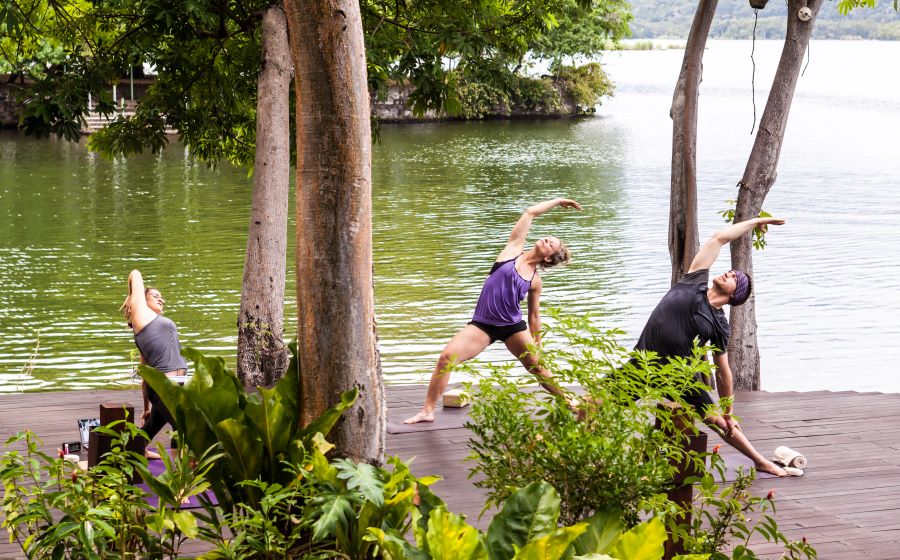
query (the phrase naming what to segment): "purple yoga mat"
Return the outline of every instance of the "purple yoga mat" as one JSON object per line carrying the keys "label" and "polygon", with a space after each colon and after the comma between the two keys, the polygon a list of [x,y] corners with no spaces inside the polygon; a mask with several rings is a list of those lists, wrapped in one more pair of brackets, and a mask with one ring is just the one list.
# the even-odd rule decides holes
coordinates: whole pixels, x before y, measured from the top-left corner
{"label": "purple yoga mat", "polygon": [[423,422],[415,424],[404,424],[403,419],[410,416],[415,413],[405,415],[401,417],[390,416],[386,428],[387,433],[392,434],[423,432],[448,429],[462,428],[468,419],[467,407],[462,408],[440,408],[435,411],[435,417],[433,422]]}
{"label": "purple yoga mat", "polygon": [[[724,460],[726,468],[725,478],[725,482],[732,482],[736,480],[738,468],[743,467],[743,472],[748,473],[750,469],[755,466],[752,460],[740,453],[723,453],[721,455]],[[757,471],[757,479],[775,478],[775,475],[768,473]],[[715,477],[719,478],[717,472]]]}
{"label": "purple yoga mat", "polygon": [[[148,505],[154,508],[158,507],[159,501],[158,497],[149,486],[144,483],[135,485],[140,488],[147,494],[146,499]],[[148,459],[148,469],[154,476],[158,476],[165,471],[165,464],[162,459]],[[201,508],[202,506],[197,496],[193,496],[189,498],[187,503],[181,505],[181,509],[192,509]],[[216,496],[210,491],[206,491],[205,495],[213,504],[217,504]]]}

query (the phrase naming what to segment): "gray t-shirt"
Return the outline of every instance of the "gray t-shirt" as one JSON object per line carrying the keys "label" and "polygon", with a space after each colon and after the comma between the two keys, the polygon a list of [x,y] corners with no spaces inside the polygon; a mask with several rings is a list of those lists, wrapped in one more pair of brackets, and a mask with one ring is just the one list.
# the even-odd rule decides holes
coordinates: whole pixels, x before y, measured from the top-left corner
{"label": "gray t-shirt", "polygon": [[702,269],[686,275],[665,295],[651,314],[634,349],[653,351],[663,357],[677,356],[682,357],[692,357],[695,338],[701,346],[709,342],[718,348],[720,353],[726,351],[730,334],[730,328],[723,310],[714,308],[709,302],[706,293],[708,287],[709,269]]}
{"label": "gray t-shirt", "polygon": [[162,315],[158,315],[152,320],[138,333],[134,337],[136,345],[147,364],[156,369],[165,373],[181,369],[187,369],[187,364],[181,353],[181,347],[175,323]]}

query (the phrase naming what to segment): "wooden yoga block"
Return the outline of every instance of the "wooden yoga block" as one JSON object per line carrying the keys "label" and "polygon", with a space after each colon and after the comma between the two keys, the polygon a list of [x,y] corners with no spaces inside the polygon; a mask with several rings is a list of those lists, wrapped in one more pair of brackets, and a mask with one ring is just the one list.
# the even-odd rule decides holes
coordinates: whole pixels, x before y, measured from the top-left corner
{"label": "wooden yoga block", "polygon": [[[100,426],[108,426],[114,422],[124,420],[135,423],[134,407],[128,403],[100,403],[99,408]],[[103,455],[110,451],[112,440],[109,436],[102,435],[92,430],[89,437],[88,458],[88,467],[92,467],[98,464]],[[127,450],[143,454],[147,442],[142,438],[136,438],[128,442]],[[124,430],[124,425],[120,424],[113,428],[120,432]]]}
{"label": "wooden yoga block", "polygon": [[454,388],[443,393],[442,402],[444,408],[461,408],[467,406],[469,403],[469,395],[463,388]]}

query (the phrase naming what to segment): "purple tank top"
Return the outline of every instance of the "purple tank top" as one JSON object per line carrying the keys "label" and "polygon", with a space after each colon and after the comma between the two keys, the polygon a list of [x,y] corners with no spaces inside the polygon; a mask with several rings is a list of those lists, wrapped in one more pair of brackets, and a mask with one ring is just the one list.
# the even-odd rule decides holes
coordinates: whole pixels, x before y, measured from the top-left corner
{"label": "purple tank top", "polygon": [[515,268],[517,257],[507,261],[495,263],[490,274],[484,284],[473,317],[473,321],[496,326],[514,325],[522,320],[520,303],[526,296],[531,284],[530,280],[523,279]]}

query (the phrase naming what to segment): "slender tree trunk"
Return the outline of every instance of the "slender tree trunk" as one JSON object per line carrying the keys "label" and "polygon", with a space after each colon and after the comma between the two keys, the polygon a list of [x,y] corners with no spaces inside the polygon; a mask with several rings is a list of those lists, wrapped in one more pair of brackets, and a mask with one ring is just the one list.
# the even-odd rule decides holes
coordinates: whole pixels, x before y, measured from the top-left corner
{"label": "slender tree trunk", "polygon": [[306,425],[339,399],[341,393],[356,386],[360,396],[353,408],[346,412],[330,435],[339,455],[379,464],[383,459],[385,426],[385,405],[375,323],[372,267],[371,210],[371,138],[367,70],[359,4],[352,0],[286,0],[297,97],[297,258],[298,350],[301,368],[301,423]]}
{"label": "slender tree trunk", "polygon": [[681,69],[674,93],[670,114],[673,124],[669,234],[669,249],[672,267],[671,284],[675,284],[684,276],[699,248],[697,216],[696,159],[697,124],[699,88],[702,77],[702,60],[711,24],[716,10],[717,0],[700,0],[696,11],[686,47]]}
{"label": "slender tree trunk", "polygon": [[[815,20],[823,0],[789,0],[786,38],[781,57],[747,165],[740,183],[735,218],[737,222],[758,216],[765,198],[776,179],[776,171],[794,93]],[[760,390],[760,361],[757,343],[757,328],[755,316],[755,295],[751,296],[744,305],[731,308],[731,322],[732,334],[728,349],[735,388],[743,390]],[[731,248],[732,267],[752,274],[751,236],[747,235],[733,242]],[[804,23],[797,14],[804,5],[812,11],[812,18]]]}
{"label": "slender tree trunk", "polygon": [[263,14],[261,37],[262,41],[261,70],[258,81],[256,152],[251,216],[238,322],[238,374],[246,386],[270,386],[282,376],[288,365],[289,353],[283,342],[283,324],[290,161],[289,98],[291,64],[286,17],[282,6],[270,6]]}

